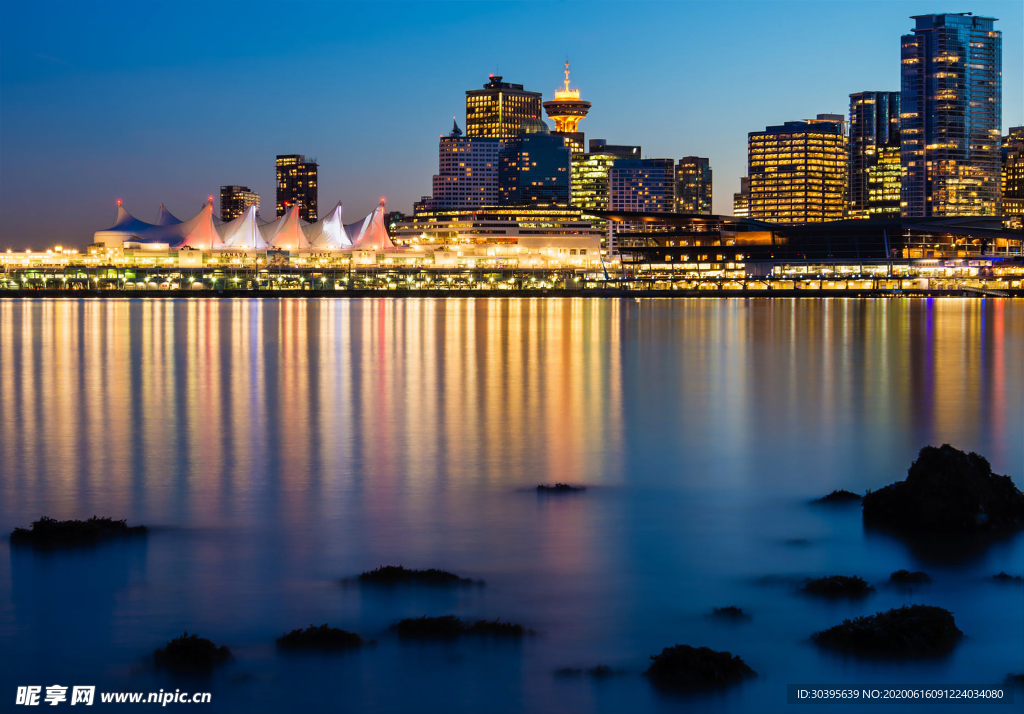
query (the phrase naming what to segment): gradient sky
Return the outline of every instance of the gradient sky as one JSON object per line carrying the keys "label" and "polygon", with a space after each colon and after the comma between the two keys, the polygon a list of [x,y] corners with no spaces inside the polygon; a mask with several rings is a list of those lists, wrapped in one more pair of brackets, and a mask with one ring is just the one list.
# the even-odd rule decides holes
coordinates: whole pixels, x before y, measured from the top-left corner
{"label": "gradient sky", "polygon": [[139,219],[154,221],[161,202],[182,219],[192,215],[223,184],[246,184],[261,194],[265,216],[273,211],[275,154],[303,153],[320,161],[320,210],[343,199],[349,220],[366,214],[384,194],[389,208],[410,212],[412,201],[429,192],[437,166],[437,137],[450,128],[453,114],[465,125],[464,91],[482,85],[492,71],[551,99],[569,53],[573,83],[594,106],[581,126],[588,137],[641,145],[647,157],[708,156],[714,171],[714,210],[731,214],[731,197],[746,169],[746,132],[822,113],[847,113],[849,92],[899,89],[899,36],[910,31],[914,14],[967,11],[998,18],[1003,35],[1003,128],[1023,124],[1024,6],[1019,0],[947,3],[886,1],[724,2],[628,2],[200,3],[185,1],[174,3],[5,3],[0,34],[0,247],[85,246],[95,231],[113,224],[117,197]]}

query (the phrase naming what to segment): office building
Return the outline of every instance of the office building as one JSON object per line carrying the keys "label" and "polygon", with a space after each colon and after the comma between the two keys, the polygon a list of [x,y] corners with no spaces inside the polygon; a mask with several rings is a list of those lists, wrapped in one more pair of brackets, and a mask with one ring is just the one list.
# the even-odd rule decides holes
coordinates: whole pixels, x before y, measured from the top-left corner
{"label": "office building", "polygon": [[858,211],[853,217],[866,217],[883,216],[898,217],[900,212],[901,171],[900,146],[883,146],[877,149],[872,165],[866,169],[867,203],[867,214]]}
{"label": "office building", "polygon": [[604,139],[590,139],[589,144],[589,153],[573,154],[571,170],[571,206],[586,210],[607,210],[609,197],[609,173],[616,160],[626,158],[641,158],[641,146],[609,145]]}
{"label": "office building", "polygon": [[[673,159],[617,159],[609,171],[609,211],[632,213],[656,213],[673,212],[675,204],[675,168]],[[639,217],[637,221],[625,220],[609,221],[606,247],[609,254],[617,254],[619,246],[617,237],[620,233],[635,230],[643,221]]]}
{"label": "office building", "polygon": [[906,217],[999,215],[1000,209],[1001,33],[993,28],[995,19],[959,13],[913,16],[916,23],[913,33],[901,37],[901,107],[900,122],[902,174],[901,211]]}
{"label": "office building", "polygon": [[276,159],[276,177],[277,181],[276,198],[276,216],[280,219],[290,208],[297,205],[300,219],[310,222],[317,221],[318,165],[315,160],[307,161],[305,155],[278,155]]}
{"label": "office building", "polygon": [[1002,158],[1002,212],[1004,216],[1015,217],[1014,223],[1019,224],[1021,217],[1024,217],[1024,126],[1010,128],[1008,135],[1003,139]]}
{"label": "office building", "polygon": [[565,76],[563,88],[555,91],[555,99],[543,103],[543,107],[550,119],[555,122],[555,129],[552,133],[566,138],[571,151],[575,154],[584,153],[584,133],[578,130],[579,121],[585,118],[591,107],[591,103],[580,99],[580,89],[570,89],[569,72],[569,62],[567,57],[564,72]]}
{"label": "office building", "polygon": [[499,203],[499,162],[502,140],[491,138],[465,136],[454,120],[451,133],[439,139],[439,172],[433,177],[432,196],[423,203],[422,210],[444,210],[494,206]]}
{"label": "office building", "polygon": [[869,205],[869,173],[878,163],[883,149],[889,147],[900,148],[899,125],[900,104],[898,92],[868,91],[850,94],[850,120],[849,139],[850,161],[848,214],[852,217],[867,217],[874,212]]}
{"label": "office building", "polygon": [[220,187],[220,219],[226,222],[243,215],[250,205],[255,205],[258,210],[260,204],[259,195],[251,190],[246,186],[229,185]]}
{"label": "office building", "polygon": [[502,76],[490,75],[488,83],[481,89],[466,91],[466,136],[471,137],[485,137],[501,139],[511,139],[522,133],[522,122],[541,120],[542,97],[540,93],[523,90],[523,85],[502,82]]}
{"label": "office building", "polygon": [[748,218],[750,215],[750,181],[749,177],[740,177],[740,191],[733,194],[733,216],[739,218]]}
{"label": "office building", "polygon": [[844,217],[847,171],[847,139],[844,128],[845,118],[839,115],[819,114],[815,120],[793,121],[748,134],[748,173],[750,180],[750,218],[768,222],[792,225],[813,222],[840,220]]}
{"label": "office building", "polygon": [[708,158],[688,156],[680,159],[676,167],[675,212],[710,215],[712,211],[712,172]]}
{"label": "office building", "polygon": [[546,124],[540,118],[522,123],[523,133],[505,141],[500,153],[499,172],[499,204],[505,206],[521,206],[544,207],[569,205],[571,176],[570,151],[564,137],[551,134]]}

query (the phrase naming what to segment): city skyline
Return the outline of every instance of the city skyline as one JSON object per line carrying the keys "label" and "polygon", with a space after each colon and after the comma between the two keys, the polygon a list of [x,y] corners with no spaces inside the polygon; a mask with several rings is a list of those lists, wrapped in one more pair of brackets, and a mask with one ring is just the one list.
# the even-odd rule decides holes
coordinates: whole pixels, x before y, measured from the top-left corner
{"label": "city skyline", "polygon": [[[746,172],[747,132],[822,113],[846,113],[851,92],[899,90],[900,37],[912,30],[914,13],[966,12],[998,18],[1003,35],[1003,133],[1022,120],[1022,8],[1015,2],[975,2],[963,7],[936,6],[933,2],[893,2],[864,13],[864,3],[831,3],[812,18],[793,14],[804,3],[642,4],[615,21],[617,35],[608,30],[608,10],[626,5],[578,5],[572,34],[558,38],[555,9],[535,3],[475,6],[432,4],[400,5],[397,17],[387,24],[362,22],[377,15],[359,6],[301,8],[270,23],[262,12],[235,19],[238,32],[224,33],[215,18],[229,10],[212,6],[200,16],[164,17],[157,10],[124,8],[95,11],[69,7],[43,36],[15,31],[40,21],[37,8],[17,7],[0,35],[0,128],[0,218],[9,229],[0,237],[0,247],[45,247],[57,242],[84,246],[94,230],[110,224],[118,197],[143,220],[154,220],[161,200],[172,213],[190,215],[222,185],[245,185],[266,198],[274,194],[273,162],[278,153],[317,156],[321,197],[343,200],[350,215],[368,213],[384,194],[390,210],[410,211],[414,201],[431,192],[431,177],[437,172],[437,137],[448,130],[452,114],[463,124],[465,91],[482,86],[491,72],[551,100],[562,79],[566,52],[572,64],[572,83],[593,106],[582,127],[590,138],[643,146],[644,158],[709,157],[714,174],[714,213],[731,214],[731,199]],[[550,37],[543,53],[493,42],[497,15],[502,33],[525,29]],[[353,42],[349,31],[317,32],[309,28],[341,26],[324,21],[327,12],[367,31]],[[692,27],[690,53],[675,53],[658,41]],[[773,45],[759,50],[747,40],[767,28],[773,31]],[[311,66],[323,84],[300,86],[296,71]],[[720,43],[712,29],[725,23],[734,42]],[[276,35],[285,38],[274,48],[248,39]],[[639,31],[651,35],[640,47],[629,40]],[[111,40],[96,46],[96,34]]]}

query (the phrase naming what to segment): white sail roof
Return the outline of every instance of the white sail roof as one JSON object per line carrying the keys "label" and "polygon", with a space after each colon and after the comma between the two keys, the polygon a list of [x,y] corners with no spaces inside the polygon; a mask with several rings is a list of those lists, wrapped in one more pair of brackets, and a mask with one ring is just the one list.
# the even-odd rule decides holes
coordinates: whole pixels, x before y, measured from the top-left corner
{"label": "white sail roof", "polygon": [[239,250],[265,250],[268,246],[261,231],[261,223],[258,219],[256,205],[250,205],[243,214],[232,220],[216,227],[225,248]]}
{"label": "white sail roof", "polygon": [[170,213],[170,212],[162,202],[159,209],[157,224],[162,226],[173,225],[182,223],[182,221]]}
{"label": "white sail roof", "polygon": [[224,248],[224,244],[220,237],[213,219],[213,203],[207,203],[196,216],[173,228],[180,229],[181,242],[176,245],[172,243],[172,247],[186,246],[201,250],[212,250]]}
{"label": "white sail roof", "polygon": [[355,248],[383,250],[396,248],[387,232],[384,222],[384,212],[385,204],[383,198],[377,208],[370,214],[366,216],[362,222],[345,226],[347,234],[351,237]]}
{"label": "white sail roof", "polygon": [[298,217],[298,206],[290,206],[284,215],[273,222],[261,227],[262,234],[267,244],[273,248],[292,251],[304,250],[309,248],[309,243],[303,230],[309,224]]}
{"label": "white sail roof", "polygon": [[342,204],[339,200],[336,207],[318,221],[305,227],[305,233],[310,246],[313,250],[337,250],[354,245],[342,222]]}

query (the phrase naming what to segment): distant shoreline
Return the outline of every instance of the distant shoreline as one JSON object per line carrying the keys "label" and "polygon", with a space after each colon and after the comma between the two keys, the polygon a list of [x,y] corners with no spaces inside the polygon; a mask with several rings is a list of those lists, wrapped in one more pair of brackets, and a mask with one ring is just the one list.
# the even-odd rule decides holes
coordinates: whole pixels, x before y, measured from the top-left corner
{"label": "distant shoreline", "polygon": [[1024,298],[1024,289],[1006,289],[984,293],[978,291],[921,289],[865,289],[847,290],[813,289],[735,290],[658,290],[636,289],[551,289],[515,290],[471,289],[424,289],[278,290],[50,290],[37,289],[17,290],[0,290],[0,299],[52,298],[63,299],[222,299],[256,298],[263,299],[305,298],[309,299],[382,298],[708,298],[720,299],[741,298],[882,298],[905,297],[933,298],[937,297],[960,298]]}

